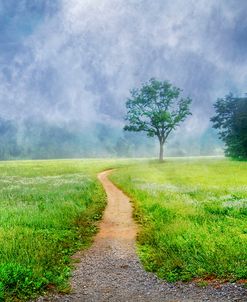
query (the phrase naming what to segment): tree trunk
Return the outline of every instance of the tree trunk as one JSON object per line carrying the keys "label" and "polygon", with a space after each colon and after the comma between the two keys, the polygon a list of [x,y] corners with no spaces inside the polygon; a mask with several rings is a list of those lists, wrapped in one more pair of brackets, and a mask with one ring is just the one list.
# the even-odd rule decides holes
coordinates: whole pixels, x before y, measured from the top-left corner
{"label": "tree trunk", "polygon": [[162,162],[163,162],[163,158],[164,148],[163,149],[164,143],[160,142],[160,146],[159,161]]}

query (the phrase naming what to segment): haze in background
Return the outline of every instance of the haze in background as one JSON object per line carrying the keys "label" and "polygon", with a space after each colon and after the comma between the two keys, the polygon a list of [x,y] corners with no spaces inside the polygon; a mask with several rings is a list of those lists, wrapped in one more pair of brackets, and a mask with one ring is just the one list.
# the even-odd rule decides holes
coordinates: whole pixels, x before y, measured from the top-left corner
{"label": "haze in background", "polygon": [[123,133],[125,102],[129,94],[129,90],[154,77],[160,80],[168,80],[182,89],[185,96],[190,96],[193,100],[192,116],[171,136],[167,149],[167,155],[189,155],[222,154],[222,146],[217,139],[209,121],[213,113],[212,105],[218,97],[222,97],[230,91],[240,96],[246,90],[247,71],[246,67],[247,33],[247,1],[183,0],[158,1],[136,0],[62,0],[58,1],[18,0],[0,0],[0,158],[37,158],[117,155],[122,156],[153,156],[157,150],[155,141],[145,138],[146,135]]}

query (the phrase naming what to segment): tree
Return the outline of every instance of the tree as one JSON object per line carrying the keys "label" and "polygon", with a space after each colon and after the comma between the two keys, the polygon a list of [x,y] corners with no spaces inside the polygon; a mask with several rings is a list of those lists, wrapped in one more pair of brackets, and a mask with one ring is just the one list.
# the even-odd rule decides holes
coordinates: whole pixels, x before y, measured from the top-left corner
{"label": "tree", "polygon": [[224,142],[226,147],[225,152],[226,156],[229,156],[235,158],[247,158],[247,98],[240,98],[234,97],[231,93],[223,98],[219,98],[214,105],[216,111],[216,115],[210,119],[212,120],[214,128],[219,130],[219,138]]}
{"label": "tree", "polygon": [[189,109],[191,102],[191,98],[184,98],[180,97],[181,90],[171,84],[167,81],[162,82],[153,78],[148,83],[144,83],[140,89],[134,89],[130,91],[131,97],[126,101],[127,114],[125,118],[128,124],[124,126],[124,131],[133,131],[137,132],[142,131],[146,132],[149,137],[157,136],[160,144],[160,149],[159,160],[163,162],[163,147],[170,133],[177,128],[177,127],[187,116],[191,114]]}

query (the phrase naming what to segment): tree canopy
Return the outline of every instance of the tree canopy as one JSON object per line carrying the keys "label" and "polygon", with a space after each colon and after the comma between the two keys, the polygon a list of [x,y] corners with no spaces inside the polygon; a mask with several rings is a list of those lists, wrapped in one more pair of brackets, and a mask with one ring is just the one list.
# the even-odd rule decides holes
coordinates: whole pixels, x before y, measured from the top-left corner
{"label": "tree canopy", "polygon": [[216,115],[210,119],[213,123],[213,127],[219,131],[219,136],[225,144],[225,154],[230,157],[237,158],[247,158],[247,97],[241,98],[234,97],[231,93],[223,98],[219,98],[214,105],[216,113]]}
{"label": "tree canopy", "polygon": [[160,153],[159,160],[163,161],[163,147],[170,133],[177,128],[180,123],[185,120],[187,116],[191,114],[190,109],[191,100],[188,96],[187,98],[180,97],[181,89],[177,88],[167,81],[162,82],[153,78],[147,83],[143,84],[141,88],[131,90],[131,97],[126,101],[127,114],[125,118],[127,122],[123,130],[137,132],[142,131],[146,132],[149,137],[158,137],[160,145]]}

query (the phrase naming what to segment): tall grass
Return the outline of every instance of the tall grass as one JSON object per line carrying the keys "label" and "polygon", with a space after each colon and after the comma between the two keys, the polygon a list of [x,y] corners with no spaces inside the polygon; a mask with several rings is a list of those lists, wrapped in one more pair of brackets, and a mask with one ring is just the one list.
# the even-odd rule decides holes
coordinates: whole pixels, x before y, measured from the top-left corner
{"label": "tall grass", "polygon": [[171,281],[182,280],[186,281],[195,278],[219,278],[232,281],[247,278],[247,163],[230,161],[226,160],[207,159],[192,160],[170,160],[162,164],[155,162],[142,162],[138,164],[125,167],[115,172],[112,176],[113,181],[132,197],[135,208],[135,217],[141,225],[138,241],[138,251],[141,259],[146,269],[155,272],[161,277]]}
{"label": "tall grass", "polygon": [[111,166],[115,161],[87,160],[83,161],[77,160],[66,160],[62,161],[30,161],[8,162],[0,163],[0,300],[26,300],[50,288],[56,287],[61,291],[68,291],[68,278],[71,268],[71,255],[77,250],[88,246],[91,242],[97,228],[96,221],[100,218],[106,202],[105,193],[96,178],[97,172]]}

